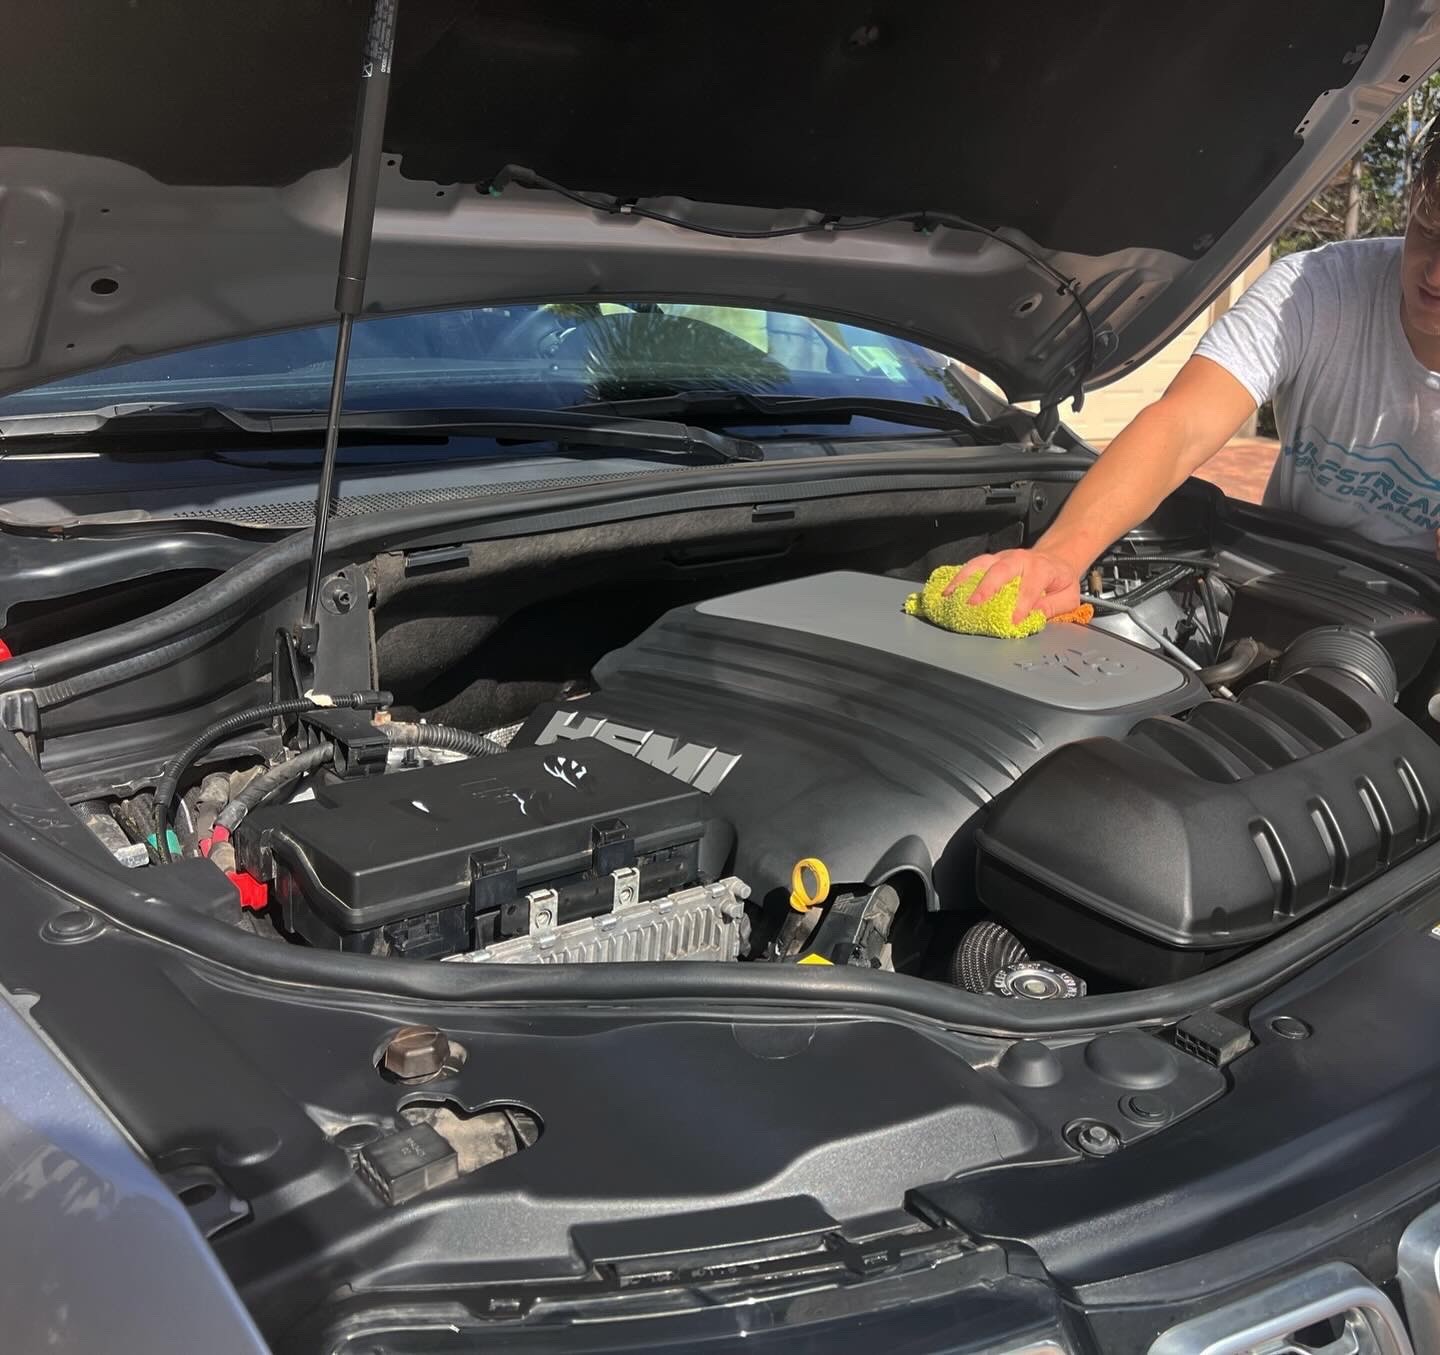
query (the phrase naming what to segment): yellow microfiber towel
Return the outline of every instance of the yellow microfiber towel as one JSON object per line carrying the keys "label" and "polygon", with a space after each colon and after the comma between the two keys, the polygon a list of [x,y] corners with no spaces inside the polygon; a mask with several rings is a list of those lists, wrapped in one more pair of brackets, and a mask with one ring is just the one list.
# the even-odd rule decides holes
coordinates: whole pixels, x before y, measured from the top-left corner
{"label": "yellow microfiber towel", "polygon": [[[943,596],[943,590],[960,571],[960,566],[941,566],[932,572],[920,592],[909,595],[904,605],[906,614],[919,617],[941,628],[959,633],[1005,638],[1020,638],[1036,634],[1047,625],[1044,614],[1035,608],[1017,624],[1013,619],[1021,581],[1014,578],[984,604],[973,606],[968,600],[983,575],[978,572],[964,579],[950,596]],[[1052,620],[1086,624],[1093,618],[1093,607],[1085,605]]]}

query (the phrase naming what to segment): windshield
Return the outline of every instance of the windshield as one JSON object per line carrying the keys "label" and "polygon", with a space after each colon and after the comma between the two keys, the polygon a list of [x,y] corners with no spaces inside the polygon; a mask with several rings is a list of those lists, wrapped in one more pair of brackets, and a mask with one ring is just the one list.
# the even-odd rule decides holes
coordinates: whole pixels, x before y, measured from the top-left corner
{"label": "windshield", "polygon": [[[990,417],[998,403],[968,380],[950,359],[916,345],[844,324],[775,311],[698,305],[597,303],[473,308],[361,319],[355,327],[346,391],[346,409],[491,407],[543,409],[715,390],[790,396],[881,398],[955,409],[980,419]],[[0,398],[0,414],[61,413],[127,402],[168,401],[271,410],[324,410],[336,338],[334,324],[201,347],[115,365]]]}

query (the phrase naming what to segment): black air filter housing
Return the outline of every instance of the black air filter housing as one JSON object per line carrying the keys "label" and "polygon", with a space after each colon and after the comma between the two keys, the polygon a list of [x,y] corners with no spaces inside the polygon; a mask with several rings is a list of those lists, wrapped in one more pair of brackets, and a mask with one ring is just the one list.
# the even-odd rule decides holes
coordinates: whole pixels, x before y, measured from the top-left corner
{"label": "black air filter housing", "polygon": [[1402,688],[1419,674],[1440,640],[1440,620],[1426,611],[1417,592],[1392,580],[1371,583],[1341,574],[1330,577],[1278,572],[1249,581],[1237,589],[1226,629],[1227,642],[1246,635],[1272,647],[1282,648],[1316,626],[1337,625],[1372,636],[1382,644],[1392,658]]}
{"label": "black air filter housing", "polygon": [[1272,935],[1383,871],[1431,840],[1440,828],[1440,748],[1369,688],[1343,673],[1311,670],[1279,682],[1256,683],[1236,702],[1210,699],[1183,716],[1146,718],[1124,738],[1095,738],[1062,747],[1036,766],[995,803],[979,835],[978,890],[987,908],[1047,953],[1130,984],[1147,985],[1181,978]]}

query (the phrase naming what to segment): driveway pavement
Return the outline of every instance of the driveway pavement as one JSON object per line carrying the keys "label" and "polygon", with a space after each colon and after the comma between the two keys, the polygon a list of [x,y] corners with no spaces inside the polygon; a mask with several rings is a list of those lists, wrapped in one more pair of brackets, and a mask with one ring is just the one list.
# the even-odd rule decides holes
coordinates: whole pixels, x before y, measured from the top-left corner
{"label": "driveway pavement", "polygon": [[1216,483],[1228,496],[1253,503],[1260,503],[1279,448],[1278,440],[1262,438],[1237,438],[1228,443],[1209,463],[1197,472],[1197,477]]}
{"label": "driveway pavement", "polygon": [[1216,483],[1228,496],[1253,503],[1260,502],[1279,449],[1279,443],[1274,439],[1251,438],[1231,440],[1207,465],[1197,472],[1198,477]]}

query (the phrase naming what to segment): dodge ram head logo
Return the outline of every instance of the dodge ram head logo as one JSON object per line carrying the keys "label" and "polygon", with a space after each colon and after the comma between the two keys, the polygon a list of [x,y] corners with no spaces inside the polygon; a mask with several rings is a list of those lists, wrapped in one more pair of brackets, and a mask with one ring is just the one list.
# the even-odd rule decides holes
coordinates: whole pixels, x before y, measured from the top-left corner
{"label": "dodge ram head logo", "polygon": [[580,783],[588,774],[588,769],[576,760],[560,755],[558,755],[545,761],[542,765],[546,773],[570,786],[578,789]]}
{"label": "dodge ram head logo", "polygon": [[1070,647],[1047,653],[1039,658],[1017,661],[1014,666],[1026,672],[1040,671],[1066,675],[1084,685],[1092,685],[1100,679],[1120,675],[1129,669],[1124,661],[1100,651]]}
{"label": "dodge ram head logo", "polygon": [[603,716],[587,716],[575,711],[556,711],[536,740],[536,745],[547,745],[562,739],[594,738],[705,792],[715,790],[740,760],[741,754],[729,753],[711,746],[685,742],[651,730],[619,724]]}

